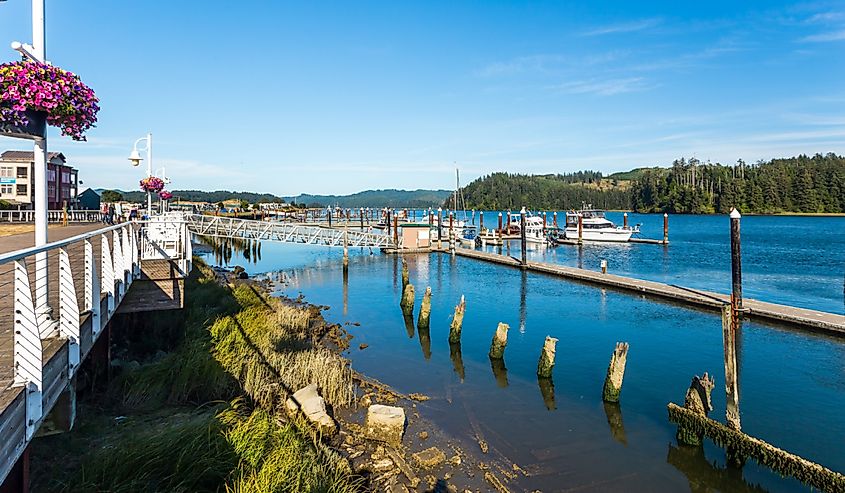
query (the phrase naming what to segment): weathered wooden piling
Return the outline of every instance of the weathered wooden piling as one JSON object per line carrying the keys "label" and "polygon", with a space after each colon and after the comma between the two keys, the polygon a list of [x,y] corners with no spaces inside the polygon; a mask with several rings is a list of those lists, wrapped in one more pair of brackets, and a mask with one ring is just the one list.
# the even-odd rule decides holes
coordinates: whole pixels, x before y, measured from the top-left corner
{"label": "weathered wooden piling", "polygon": [[484,219],[484,213],[483,211],[479,211],[479,223],[480,221],[479,228],[479,233],[483,233],[484,227],[484,222],[483,217]]}
{"label": "weathered wooden piling", "polygon": [[628,214],[629,213],[625,212],[623,214],[623,228],[628,228]]}
{"label": "weathered wooden piling", "polygon": [[363,208],[360,208],[359,212],[360,226],[361,231],[365,230],[364,229],[364,219],[365,213]]}
{"label": "weathered wooden piling", "polygon": [[622,342],[617,342],[611,358],[604,384],[602,397],[605,402],[618,402],[622,386],[629,347],[628,343]]}
{"label": "weathered wooden piling", "polygon": [[722,309],[722,322],[724,351],[725,373],[726,407],[726,420],[729,427],[736,430],[741,430],[739,407],[739,400],[735,338],[736,336],[736,328],[733,324],[732,309],[731,305],[725,304]]}
{"label": "weathered wooden piling", "polygon": [[507,227],[508,231],[510,230],[511,220],[511,212],[509,209],[507,212],[506,225],[506,229]]}
{"label": "weathered wooden piling", "polygon": [[578,217],[578,244],[581,244],[583,241],[583,215],[579,214]]}
{"label": "weathered wooden piling", "polygon": [[664,244],[668,244],[668,233],[669,229],[668,222],[668,213],[664,213],[663,218],[663,242]]}
{"label": "weathered wooden piling", "polygon": [[391,233],[391,214],[389,209],[386,209],[384,214],[386,225],[386,231],[388,235]]}
{"label": "weathered wooden piling", "polygon": [[558,226],[557,218],[557,211],[553,212],[553,225],[556,230]]}
{"label": "weathered wooden piling", "polygon": [[428,329],[430,326],[431,295],[431,288],[430,286],[426,288],[424,295],[422,299],[417,325],[419,330]]}
{"label": "weathered wooden piling", "polygon": [[462,294],[459,304],[455,308],[453,319],[450,327],[449,342],[454,343],[459,343],[461,339],[462,322],[464,317],[465,309],[465,298]]}
{"label": "weathered wooden piling", "polygon": [[526,208],[522,207],[520,214],[520,230],[521,252],[521,265],[524,270],[527,266],[527,255],[526,248],[527,250],[526,223]]}
{"label": "weathered wooden piling", "polygon": [[607,260],[601,260],[601,265],[600,263],[602,275],[607,273]]}
{"label": "weathered wooden piling", "polygon": [[443,221],[442,208],[438,207],[438,218],[437,233],[438,245],[438,249],[442,249],[442,231]]}
{"label": "weathered wooden piling", "polygon": [[400,305],[405,312],[412,313],[414,308],[415,296],[415,290],[413,284],[409,284],[404,288]]}
{"label": "weathered wooden piling", "polygon": [[553,369],[555,362],[555,357],[556,343],[559,339],[547,336],[538,362],[537,375],[542,378],[551,378]]}
{"label": "weathered wooden piling", "polygon": [[[708,413],[713,410],[711,398],[711,392],[714,387],[714,380],[705,372],[703,377],[694,376],[685,397],[684,408],[695,414],[706,418]],[[703,431],[693,423],[679,422],[679,424],[676,437],[679,443],[687,445],[696,446],[702,445]]]}
{"label": "weathered wooden piling", "polygon": [[503,359],[505,348],[507,344],[507,336],[510,325],[500,322],[492,339],[491,346],[489,352],[489,357],[492,359]]}
{"label": "weathered wooden piling", "polygon": [[742,284],[740,226],[741,215],[737,209],[733,208],[730,213],[730,233],[731,255],[732,286],[731,305],[733,309],[732,316],[738,323],[739,313],[743,307]]}
{"label": "weathered wooden piling", "polygon": [[503,219],[502,214],[500,211],[498,214],[498,230],[500,238],[501,240],[503,233]]}
{"label": "weathered wooden piling", "polygon": [[409,271],[406,259],[403,256],[402,261],[402,269],[401,274],[402,286],[402,290],[403,296],[405,289],[409,284]]}
{"label": "weathered wooden piling", "polygon": [[332,212],[330,208],[328,208],[327,211],[328,225],[330,229],[332,226]]}
{"label": "weathered wooden piling", "polygon": [[398,249],[399,247],[398,226],[398,216],[394,216],[394,223],[393,236],[394,244]]}

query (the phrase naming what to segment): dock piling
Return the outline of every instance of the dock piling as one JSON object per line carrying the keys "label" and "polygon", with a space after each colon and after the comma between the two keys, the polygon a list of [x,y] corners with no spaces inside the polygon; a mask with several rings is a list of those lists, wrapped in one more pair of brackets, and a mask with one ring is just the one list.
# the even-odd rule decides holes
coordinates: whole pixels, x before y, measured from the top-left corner
{"label": "dock piling", "polygon": [[[684,408],[695,414],[706,417],[709,412],[713,410],[711,398],[711,392],[714,387],[714,380],[705,372],[703,377],[694,376],[685,396]],[[687,425],[683,423],[679,423],[676,437],[679,443],[694,446],[698,446],[702,445],[703,433],[699,428]]]}
{"label": "dock piling", "polygon": [[553,212],[553,225],[556,230],[558,226],[557,218],[557,211]]}
{"label": "dock piling", "polygon": [[741,215],[737,209],[733,208],[730,214],[730,232],[731,254],[732,287],[731,302],[733,309],[732,317],[738,320],[738,311],[742,310],[743,301],[742,292],[741,253],[740,230],[740,223]]}
{"label": "dock piling", "polygon": [[537,375],[541,378],[551,378],[553,369],[555,362],[555,357],[556,343],[558,339],[547,335],[538,363]]}
{"label": "dock piling", "polygon": [[479,223],[480,221],[479,228],[479,234],[482,234],[484,229],[484,213],[483,211],[479,211]]}
{"label": "dock piling", "polygon": [[498,228],[500,239],[502,239],[503,231],[502,226],[503,228],[503,219],[502,214],[500,211],[498,214]]}
{"label": "dock piling", "polygon": [[420,331],[430,328],[431,293],[431,287],[429,286],[425,290],[420,309],[417,326]]}
{"label": "dock piling", "polygon": [[623,228],[628,228],[628,214],[629,213],[625,212],[623,214]]}
{"label": "dock piling", "polygon": [[360,223],[360,227],[361,231],[364,231],[364,209],[362,208],[360,208],[359,215]]}
{"label": "dock piling", "polygon": [[459,304],[455,308],[453,319],[450,327],[449,342],[452,343],[460,343],[462,326],[465,310],[465,298],[462,294]]}
{"label": "dock piling", "polygon": [[583,240],[583,215],[579,213],[578,218],[578,245],[582,244]]}
{"label": "dock piling", "polygon": [[[413,285],[409,283],[404,289],[403,292],[400,305],[404,313],[412,313],[414,308],[415,296],[415,289]],[[413,322],[410,323],[413,325]]]}
{"label": "dock piling", "polygon": [[443,221],[442,208],[438,207],[438,222],[437,231],[438,245],[438,249],[442,249],[442,229]]}
{"label": "dock piling", "polygon": [[521,265],[524,270],[527,266],[527,259],[526,248],[527,244],[526,233],[526,208],[523,206],[520,212],[520,230],[521,252]]}
{"label": "dock piling", "polygon": [[503,359],[505,348],[507,344],[507,336],[510,325],[500,322],[493,337],[489,353],[489,357],[492,359]]}
{"label": "dock piling", "polygon": [[394,221],[393,236],[394,244],[397,249],[399,248],[398,227],[398,216],[394,214]]}
{"label": "dock piling", "polygon": [[402,269],[401,273],[402,283],[402,287],[403,295],[405,289],[409,284],[409,272],[407,262],[403,256],[402,261]]}
{"label": "dock piling", "polygon": [[722,322],[724,351],[725,373],[726,407],[726,421],[728,426],[737,431],[741,430],[739,407],[739,399],[736,354],[736,327],[733,325],[732,306],[727,304],[722,307]]}
{"label": "dock piling", "polygon": [[607,272],[607,260],[601,260],[601,270],[602,274],[606,274]]}
{"label": "dock piling", "polygon": [[664,213],[663,218],[663,243],[664,245],[668,244],[668,233],[669,229],[668,222],[668,213]]}
{"label": "dock piling", "polygon": [[622,342],[617,342],[608,368],[603,390],[603,401],[615,403],[619,401],[624,375],[629,347],[628,343]]}

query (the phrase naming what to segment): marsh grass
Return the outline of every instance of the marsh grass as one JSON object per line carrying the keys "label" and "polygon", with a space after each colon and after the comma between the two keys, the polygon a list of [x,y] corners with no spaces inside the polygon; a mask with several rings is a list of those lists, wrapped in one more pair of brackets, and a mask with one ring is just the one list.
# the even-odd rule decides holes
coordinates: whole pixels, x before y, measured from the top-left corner
{"label": "marsh grass", "polygon": [[[323,443],[308,424],[298,417],[285,418],[278,414],[285,396],[314,381],[330,405],[345,405],[353,401],[352,372],[342,357],[312,343],[311,329],[320,323],[319,311],[269,298],[249,284],[219,285],[207,265],[198,260],[187,287],[184,336],[176,349],[161,359],[120,375],[108,388],[109,406],[98,416],[83,416],[82,430],[86,419],[97,422],[80,436],[66,435],[77,442],[62,452],[71,457],[74,466],[51,470],[49,487],[40,486],[43,491],[133,491],[330,492],[342,493],[363,490],[363,484],[352,474],[347,461]],[[112,421],[111,414],[126,413],[119,425]],[[49,461],[62,462],[62,458],[50,457]],[[47,440],[63,440],[62,435]]]}

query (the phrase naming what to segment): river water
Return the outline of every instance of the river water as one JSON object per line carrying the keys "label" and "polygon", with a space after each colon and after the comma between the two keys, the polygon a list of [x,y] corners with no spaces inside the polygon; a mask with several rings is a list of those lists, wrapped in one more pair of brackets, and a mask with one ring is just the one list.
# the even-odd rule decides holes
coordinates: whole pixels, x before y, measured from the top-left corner
{"label": "river water", "polygon": [[[244,265],[250,273],[283,271],[288,279],[285,292],[331,308],[324,315],[333,322],[360,322],[346,327],[354,336],[349,354],[355,368],[406,393],[421,392],[432,398],[418,407],[425,416],[468,444],[478,435],[489,443],[491,457],[513,462],[529,473],[511,481],[513,491],[805,491],[801,483],[780,477],[750,461],[740,470],[726,467],[723,451],[707,442],[703,450],[678,447],[665,409],[668,402],[682,403],[692,376],[706,371],[716,376],[712,417],[723,421],[725,406],[721,326],[717,314],[566,281],[539,274],[443,254],[408,255],[407,259],[418,302],[427,285],[433,292],[430,332],[421,334],[405,321],[399,306],[401,290],[401,260],[364,249],[352,249],[348,273],[343,272],[340,249],[264,243],[257,264],[236,256],[229,263]],[[745,432],[839,471],[845,471],[845,428],[840,415],[845,406],[845,344],[834,338],[745,321],[738,339],[742,425]],[[845,218],[748,217],[743,219],[744,289],[747,297],[842,313]],[[669,247],[646,244],[565,246],[528,252],[537,259],[598,270],[600,259],[607,259],[612,272],[727,293],[730,283],[726,217],[671,216]],[[626,341],[631,347],[619,406],[603,406],[600,392],[615,342]],[[535,373],[540,349],[547,334],[559,338],[552,386],[538,380]],[[486,354],[498,321],[511,325],[504,366],[492,365]],[[461,348],[447,343],[451,314],[462,294],[467,299]],[[662,237],[662,217],[631,215],[630,223],[643,223],[643,237]],[[518,257],[518,243],[504,251]]]}

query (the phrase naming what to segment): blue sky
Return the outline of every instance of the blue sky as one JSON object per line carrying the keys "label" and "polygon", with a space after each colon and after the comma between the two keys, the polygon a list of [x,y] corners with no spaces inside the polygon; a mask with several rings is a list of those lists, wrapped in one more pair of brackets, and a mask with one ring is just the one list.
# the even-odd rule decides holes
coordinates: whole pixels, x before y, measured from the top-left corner
{"label": "blue sky", "polygon": [[[464,182],[492,171],[544,173],[590,169],[611,172],[638,166],[666,165],[681,155],[722,162],[747,161],[815,152],[845,153],[845,3],[689,2],[363,2],[75,1],[47,0],[47,56],[55,64],[78,73],[101,97],[100,122],[84,144],[57,137],[49,141],[50,150],[64,151],[89,186],[134,189],[142,173],[126,161],[133,140],[153,131],[155,167],[166,166],[174,188],[235,189],[290,195],[301,193],[348,193],[370,188],[452,188],[456,162]],[[30,1],[10,0],[0,3],[0,61],[15,60],[9,41],[31,41]],[[26,142],[0,138],[1,148],[28,148]]]}

